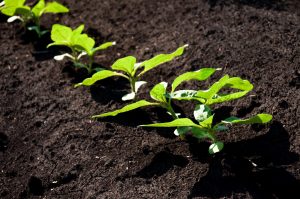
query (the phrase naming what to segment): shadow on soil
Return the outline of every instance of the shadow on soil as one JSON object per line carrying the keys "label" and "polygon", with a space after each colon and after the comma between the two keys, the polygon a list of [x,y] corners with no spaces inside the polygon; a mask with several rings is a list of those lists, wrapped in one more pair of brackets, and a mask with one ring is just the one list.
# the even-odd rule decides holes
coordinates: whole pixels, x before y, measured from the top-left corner
{"label": "shadow on soil", "polygon": [[141,170],[137,172],[136,176],[142,178],[149,179],[155,176],[160,176],[164,174],[174,167],[175,166],[181,167],[181,168],[185,167],[188,163],[188,159],[182,156],[172,154],[169,150],[165,150],[160,152],[155,155],[150,164],[149,164]]}
{"label": "shadow on soil", "polygon": [[[230,197],[234,193],[248,193],[254,198],[300,198],[300,182],[295,178],[286,170],[286,166],[296,162],[300,159],[297,154],[289,152],[290,143],[288,134],[280,122],[274,121],[268,133],[250,140],[246,140],[234,143],[230,143],[226,144],[223,152],[209,159],[210,165],[207,174],[203,177],[195,184],[190,193],[189,198],[200,197],[218,198],[221,197]],[[205,161],[202,154],[198,154],[202,149],[196,147],[196,145],[191,145],[191,152],[197,157],[199,157],[199,161]]]}

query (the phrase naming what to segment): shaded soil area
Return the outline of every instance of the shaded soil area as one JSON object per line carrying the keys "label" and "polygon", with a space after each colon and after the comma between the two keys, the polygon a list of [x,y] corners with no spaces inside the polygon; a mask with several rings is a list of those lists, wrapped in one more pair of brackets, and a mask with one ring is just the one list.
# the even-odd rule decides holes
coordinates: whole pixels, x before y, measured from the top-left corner
{"label": "shaded soil area", "polygon": [[[255,88],[248,97],[216,107],[216,114],[220,119],[231,114],[244,118],[261,112],[273,114],[275,120],[268,126],[246,126],[232,127],[232,131],[219,135],[226,145],[223,152],[212,156],[208,155],[206,142],[182,141],[173,135],[173,129],[150,129],[136,128],[139,124],[171,120],[162,110],[152,108],[139,110],[103,121],[90,120],[90,116],[125,106],[119,98],[129,90],[126,82],[117,78],[106,80],[90,88],[74,88],[73,84],[84,78],[70,68],[69,63],[56,62],[51,58],[62,49],[46,49],[45,45],[49,42],[49,35],[39,40],[35,38],[29,33],[25,34],[19,24],[6,24],[6,17],[0,16],[0,92],[0,198],[49,198],[53,199],[66,198],[224,198],[300,198],[300,105],[300,5],[297,0],[282,1],[274,0],[113,0],[68,1],[64,0],[64,4],[71,8],[71,14],[43,17],[42,24],[49,29],[52,23],[60,23],[75,27],[85,22],[87,32],[95,38],[98,43],[106,41],[118,41],[116,46],[97,55],[96,62],[101,66],[108,67],[118,58],[128,55],[135,55],[141,61],[159,53],[170,52],[186,42],[190,45],[185,55],[175,61],[161,66],[145,75],[144,79],[149,82],[139,97],[148,97],[147,93],[154,84],[164,81],[171,83],[174,78],[181,73],[206,67],[224,68],[209,81],[202,84],[191,82],[184,85],[189,88],[207,88],[211,82],[216,80],[224,74],[246,78],[254,84]],[[175,103],[188,117],[196,103]]]}

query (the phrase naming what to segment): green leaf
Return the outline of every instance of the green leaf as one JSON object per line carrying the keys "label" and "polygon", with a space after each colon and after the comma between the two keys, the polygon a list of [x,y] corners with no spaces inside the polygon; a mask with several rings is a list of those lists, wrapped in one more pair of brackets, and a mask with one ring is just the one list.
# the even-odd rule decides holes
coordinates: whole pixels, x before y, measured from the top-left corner
{"label": "green leaf", "polygon": [[206,130],[202,128],[198,127],[193,127],[192,129],[192,133],[193,137],[200,139],[203,139],[208,138],[212,140],[214,140],[214,137]]}
{"label": "green leaf", "polygon": [[72,29],[69,27],[62,25],[58,24],[54,24],[52,27],[51,34],[51,39],[55,42],[50,44],[46,47],[49,47],[55,45],[65,45],[69,47],[71,47],[71,40],[73,33]]}
{"label": "green leaf", "polygon": [[47,3],[44,9],[44,13],[65,13],[69,12],[69,9],[63,5],[55,1]]}
{"label": "green leaf", "polygon": [[[2,7],[0,9],[2,13],[8,16],[14,16],[16,14],[16,10],[19,9],[24,9],[30,11],[30,7],[24,5],[25,1],[26,0],[5,0],[5,5]],[[20,14],[19,12],[18,14]]]}
{"label": "green leaf", "polygon": [[96,82],[100,80],[106,79],[106,78],[114,76],[124,76],[124,75],[113,71],[107,70],[103,70],[101,71],[100,71],[96,73],[91,77],[90,78],[86,78],[83,82],[76,84],[75,87],[84,86],[90,86],[94,84]]}
{"label": "green leaf", "polygon": [[127,112],[141,107],[150,106],[159,105],[156,103],[149,102],[145,100],[141,100],[141,101],[136,102],[123,107],[123,108],[111,112],[105,113],[98,115],[93,116],[93,118],[100,118],[110,116],[115,116],[121,113]]}
{"label": "green leaf", "polygon": [[176,91],[175,90],[182,82],[192,80],[196,80],[201,81],[205,80],[211,76],[217,70],[213,68],[203,68],[199,70],[194,72],[188,72],[183,74],[179,76],[173,81],[172,86],[172,92]]}
{"label": "green leaf", "polygon": [[95,43],[94,39],[90,37],[86,34],[75,34],[73,33],[71,40],[72,46],[79,51],[85,51],[90,57],[92,54],[92,50],[95,44]]}
{"label": "green leaf", "polygon": [[141,125],[139,126],[148,127],[198,127],[200,126],[196,124],[191,120],[187,118],[179,118],[181,119],[177,119],[170,122],[162,123],[149,124],[145,125]]}
{"label": "green leaf", "polygon": [[114,70],[119,70],[124,72],[130,75],[134,72],[134,66],[136,62],[136,58],[132,56],[128,56],[117,60],[112,66],[111,68]]}
{"label": "green leaf", "polygon": [[116,42],[107,42],[103,44],[102,44],[99,46],[93,49],[93,53],[95,53],[95,52],[100,50],[104,50],[116,44]]}
{"label": "green leaf", "polygon": [[32,8],[32,12],[36,17],[40,17],[43,13],[45,6],[45,0],[39,0],[39,2]]}
{"label": "green leaf", "polygon": [[162,82],[160,83],[155,85],[150,92],[150,94],[151,98],[157,101],[162,102],[167,102],[166,97],[166,92],[167,84],[166,82]]}
{"label": "green leaf", "polygon": [[221,123],[226,124],[264,124],[270,122],[272,119],[272,115],[262,113],[264,114],[259,114],[255,116],[248,119],[241,119],[234,117],[227,118],[227,119],[222,121]]}
{"label": "green leaf", "polygon": [[205,128],[211,129],[214,116],[215,115],[212,115],[210,116],[206,119],[204,121],[200,122],[200,125]]}
{"label": "green leaf", "polygon": [[184,50],[188,45],[185,45],[179,48],[174,52],[169,54],[161,54],[154,57],[148,60],[141,63],[141,66],[144,66],[144,70],[137,76],[140,76],[150,70],[164,63],[171,61],[175,58],[183,54]]}
{"label": "green leaf", "polygon": [[[205,104],[210,105],[227,101],[229,101],[240,98],[245,95],[250,91],[253,89],[253,85],[247,80],[244,80],[238,77],[234,77],[230,78],[229,77],[228,75],[223,76],[218,82],[214,83],[208,90],[204,91],[197,91],[199,92],[195,96],[200,97],[206,100]],[[218,92],[223,88],[230,88],[240,90],[242,91],[239,91],[227,94],[218,94]]]}
{"label": "green leaf", "polygon": [[194,118],[199,122],[201,122],[205,120],[211,116],[212,114],[211,110],[207,105],[201,104],[197,104],[199,105],[196,105],[194,112]]}
{"label": "green leaf", "polygon": [[198,91],[196,95],[198,97],[200,97],[208,100],[209,99],[213,98],[213,96],[217,94],[221,88],[223,88],[226,84],[229,78],[229,77],[230,76],[226,75],[223,77],[218,81],[213,84],[208,90],[202,91]]}
{"label": "green leaf", "polygon": [[83,24],[79,26],[74,30],[73,29],[73,34],[81,34],[84,29],[84,24]]}
{"label": "green leaf", "polygon": [[212,144],[211,144],[209,148],[209,154],[214,154],[220,152],[224,147],[224,143],[222,142],[216,142]]}

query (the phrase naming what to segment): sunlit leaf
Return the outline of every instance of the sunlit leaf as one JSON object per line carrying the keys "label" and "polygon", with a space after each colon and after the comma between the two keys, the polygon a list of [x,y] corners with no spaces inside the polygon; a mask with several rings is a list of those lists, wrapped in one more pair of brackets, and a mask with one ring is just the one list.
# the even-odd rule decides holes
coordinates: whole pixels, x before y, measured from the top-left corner
{"label": "sunlit leaf", "polygon": [[177,119],[170,122],[162,123],[156,123],[152,124],[142,125],[140,126],[147,127],[198,127],[200,126],[196,124],[191,120],[187,118],[179,118],[181,119]]}
{"label": "sunlit leaf", "polygon": [[202,127],[210,129],[212,126],[213,119],[214,115],[209,116],[207,119],[203,120],[205,121],[200,122],[200,124]]}
{"label": "sunlit leaf", "polygon": [[40,17],[42,14],[45,7],[45,0],[39,0],[39,1],[32,9],[32,14],[33,12],[36,17]]}
{"label": "sunlit leaf", "polygon": [[123,107],[123,108],[111,112],[105,113],[98,115],[93,116],[93,118],[98,118],[110,116],[115,116],[121,113],[127,112],[141,107],[150,106],[159,105],[156,103],[152,103],[145,100],[141,100],[141,101],[136,102]]}
{"label": "sunlit leaf", "polygon": [[167,102],[166,97],[166,92],[167,84],[166,82],[162,82],[160,83],[155,85],[150,92],[150,94],[151,98],[157,101],[162,102]]}
{"label": "sunlit leaf", "polygon": [[90,86],[94,84],[96,82],[100,80],[106,79],[106,78],[114,76],[124,76],[124,75],[113,71],[107,70],[103,70],[101,71],[100,71],[96,73],[91,77],[90,78],[86,78],[83,82],[76,84],[75,87],[82,86]]}
{"label": "sunlit leaf", "polygon": [[99,46],[93,49],[93,53],[95,53],[95,52],[100,50],[104,50],[114,45],[116,45],[116,42],[107,42],[103,44],[102,44]]}
{"label": "sunlit leaf", "polygon": [[132,56],[126,56],[128,57],[121,58],[116,61],[112,66],[111,68],[114,70],[119,70],[124,72],[130,75],[132,74],[134,70],[134,66],[136,62],[136,58]]}
{"label": "sunlit leaf", "polygon": [[169,54],[161,54],[154,57],[148,60],[141,63],[141,66],[144,66],[144,70],[138,75],[140,76],[150,70],[164,63],[171,61],[175,58],[183,54],[184,50],[188,45],[185,45],[179,48],[174,52]]}
{"label": "sunlit leaf", "polygon": [[187,72],[179,76],[173,81],[172,86],[172,92],[175,91],[175,90],[182,82],[192,80],[196,80],[201,81],[205,80],[211,76],[216,70],[217,69],[211,68],[203,68],[197,71],[191,72]]}
{"label": "sunlit leaf", "polygon": [[255,116],[248,119],[240,119],[235,117],[231,117],[224,120],[220,123],[227,124],[264,124],[270,122],[272,119],[272,115],[262,113],[264,114],[259,114]]}
{"label": "sunlit leaf", "polygon": [[63,5],[55,1],[47,3],[44,9],[44,13],[65,13],[69,12],[69,9]]}

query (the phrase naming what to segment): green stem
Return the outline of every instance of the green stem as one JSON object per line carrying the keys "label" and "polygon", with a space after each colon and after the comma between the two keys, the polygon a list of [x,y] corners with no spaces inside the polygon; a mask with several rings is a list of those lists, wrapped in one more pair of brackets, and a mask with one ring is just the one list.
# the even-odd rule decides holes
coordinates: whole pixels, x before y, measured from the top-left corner
{"label": "green stem", "polygon": [[87,68],[89,75],[92,71],[92,68],[94,60],[94,57],[93,56],[89,56],[89,62]]}
{"label": "green stem", "polygon": [[137,79],[134,77],[130,77],[129,79],[131,88],[131,92],[134,92],[134,94],[136,90],[135,86]]}

